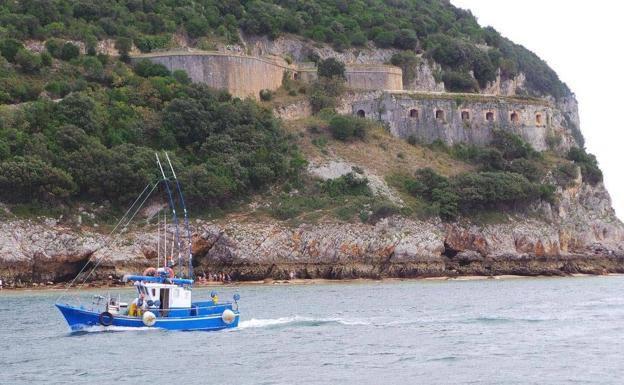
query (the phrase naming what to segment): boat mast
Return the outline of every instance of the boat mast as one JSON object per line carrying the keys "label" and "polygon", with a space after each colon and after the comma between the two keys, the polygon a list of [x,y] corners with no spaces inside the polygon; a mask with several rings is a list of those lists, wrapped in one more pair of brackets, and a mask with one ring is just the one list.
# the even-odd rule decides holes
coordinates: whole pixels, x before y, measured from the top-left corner
{"label": "boat mast", "polygon": [[[157,163],[161,171],[166,188],[172,213],[175,226],[175,238],[177,243],[178,249],[179,271],[181,275],[181,255],[180,251],[181,249],[181,245],[179,235],[178,221],[176,213],[175,206],[171,190],[169,186],[169,181],[164,172],[164,170],[160,161],[158,154],[156,154]],[[172,251],[173,253],[173,246]]]}
{"label": "boat mast", "polygon": [[193,275],[192,264],[192,247],[191,234],[189,222],[188,213],[183,196],[180,184],[171,162],[169,156],[167,152],[164,152],[169,165],[175,181],[178,193],[183,210],[185,227],[186,227],[188,244],[188,278],[192,279]]}
{"label": "boat mast", "polygon": [[157,216],[157,268],[156,266],[157,270],[160,266],[160,240],[161,242],[160,235],[160,211],[158,211]]}
{"label": "boat mast", "polygon": [[164,217],[164,266],[162,267],[166,267],[168,266],[167,253],[167,228],[166,215],[166,211],[163,211]]}

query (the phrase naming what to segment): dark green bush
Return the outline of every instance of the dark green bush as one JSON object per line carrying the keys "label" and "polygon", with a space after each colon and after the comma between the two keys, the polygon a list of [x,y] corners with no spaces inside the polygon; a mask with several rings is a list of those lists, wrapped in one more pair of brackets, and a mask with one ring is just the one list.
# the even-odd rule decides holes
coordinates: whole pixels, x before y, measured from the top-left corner
{"label": "dark green bush", "polygon": [[64,42],[60,39],[53,38],[46,41],[45,46],[47,51],[51,56],[55,58],[60,59],[61,55],[61,52]]}
{"label": "dark green bush", "polygon": [[404,85],[408,85],[415,78],[416,74],[417,67],[420,61],[418,57],[412,52],[408,51],[404,52],[400,52],[393,54],[390,60],[391,64],[401,68],[402,70],[402,76]]}
{"label": "dark green bush", "polygon": [[494,130],[493,133],[492,145],[500,151],[506,160],[511,160],[519,158],[528,158],[535,157],[537,154],[533,148],[518,135],[504,130]]}
{"label": "dark green bush", "polygon": [[429,167],[416,171],[416,178],[405,181],[405,188],[412,195],[419,197],[432,204],[443,219],[455,219],[460,212],[469,213],[475,210],[496,208],[500,206],[513,207],[520,205],[525,205],[540,200],[553,201],[555,188],[549,184],[533,183],[519,173],[499,171],[489,172],[464,173],[449,179],[438,174]]}
{"label": "dark green bush", "polygon": [[74,44],[70,42],[66,42],[61,48],[59,56],[60,59],[67,61],[69,61],[76,58],[80,56],[80,51],[79,47]]}
{"label": "dark green bush", "polygon": [[137,75],[144,77],[151,77],[158,76],[165,77],[171,75],[170,71],[163,65],[158,63],[154,63],[147,59],[142,59],[133,67]]}
{"label": "dark green bush", "polygon": [[322,191],[333,197],[348,195],[370,195],[371,193],[367,178],[359,176],[352,172],[337,178],[326,180],[322,185]]}
{"label": "dark green bush", "polygon": [[273,96],[273,92],[272,91],[267,89],[264,89],[259,92],[260,99],[263,101],[268,101],[272,100]]}
{"label": "dark green bush", "polygon": [[16,157],[10,160],[0,162],[0,197],[3,201],[13,203],[26,203],[39,200],[50,203],[55,202],[59,199],[68,197],[76,189],[76,185],[68,173],[60,169],[51,166],[45,162],[35,157]]}
{"label": "dark green bush", "polygon": [[31,74],[37,72],[41,68],[42,64],[41,56],[24,49],[21,49],[15,56],[15,63],[20,66],[20,67],[23,72]]}
{"label": "dark green bush", "polygon": [[345,78],[345,65],[341,62],[334,58],[329,58],[325,60],[321,60],[318,64],[318,76],[328,78],[338,77]]}
{"label": "dark green bush", "polygon": [[478,91],[478,84],[476,80],[469,75],[471,74],[457,71],[447,70],[443,72],[442,77],[445,87],[448,91],[457,92],[474,92]]}
{"label": "dark green bush", "polygon": [[9,38],[7,39],[0,40],[0,53],[4,58],[10,62],[15,62],[15,57],[19,51],[24,49],[23,45],[19,40]]}
{"label": "dark green bush", "polygon": [[573,147],[568,152],[567,158],[572,161],[580,167],[581,173],[584,181],[592,185],[595,185],[603,181],[603,175],[598,166],[598,163],[595,156],[586,152],[585,149],[581,148]]}
{"label": "dark green bush", "polygon": [[365,139],[368,127],[368,123],[364,119],[352,116],[338,115],[332,118],[329,122],[329,128],[332,135],[335,139],[346,141],[354,139]]}
{"label": "dark green bush", "polygon": [[564,163],[559,166],[553,170],[553,176],[557,182],[557,184],[563,187],[569,187],[573,185],[575,180],[578,176],[578,166],[573,163]]}

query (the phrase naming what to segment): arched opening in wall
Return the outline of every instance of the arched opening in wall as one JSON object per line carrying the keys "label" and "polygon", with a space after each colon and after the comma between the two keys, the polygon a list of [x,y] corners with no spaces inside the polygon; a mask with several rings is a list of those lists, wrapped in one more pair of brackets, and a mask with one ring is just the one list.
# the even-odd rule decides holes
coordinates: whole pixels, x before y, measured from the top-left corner
{"label": "arched opening in wall", "polygon": [[465,122],[470,120],[470,115],[469,111],[462,111],[461,114],[461,120]]}
{"label": "arched opening in wall", "polygon": [[293,79],[295,80],[299,80],[299,75],[296,71],[293,75]]}
{"label": "arched opening in wall", "polygon": [[363,118],[366,116],[365,111],[360,109],[360,110],[357,111],[357,116]]}
{"label": "arched opening in wall", "polygon": [[541,125],[543,124],[542,115],[538,113],[538,115],[537,113],[535,117],[536,123],[537,125]]}
{"label": "arched opening in wall", "polygon": [[517,112],[512,112],[510,116],[510,119],[512,123],[518,123],[519,121],[519,116]]}
{"label": "arched opening in wall", "polygon": [[444,120],[444,111],[442,110],[436,110],[435,112],[435,116],[437,120]]}
{"label": "arched opening in wall", "polygon": [[489,122],[494,122],[494,113],[490,111],[491,112],[486,112],[486,121]]}
{"label": "arched opening in wall", "polygon": [[413,119],[418,119],[419,115],[419,113],[417,109],[411,109],[409,112],[409,117]]}

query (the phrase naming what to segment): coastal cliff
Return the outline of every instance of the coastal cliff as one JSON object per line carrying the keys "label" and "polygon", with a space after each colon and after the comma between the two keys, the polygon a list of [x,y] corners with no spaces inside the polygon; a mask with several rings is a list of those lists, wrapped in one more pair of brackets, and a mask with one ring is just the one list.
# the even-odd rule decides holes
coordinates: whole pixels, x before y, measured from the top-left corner
{"label": "coastal cliff", "polygon": [[[235,280],[288,279],[292,271],[300,278],[325,278],[329,279],[370,278],[375,279],[392,277],[413,278],[471,275],[551,275],[624,273],[624,252],[621,247],[624,232],[620,221],[614,216],[607,193],[601,186],[573,188],[561,193],[565,197],[558,206],[549,208],[550,218],[542,220],[516,216],[497,224],[445,223],[438,220],[417,221],[399,216],[386,217],[373,224],[342,223],[330,222],[292,226],[272,220],[249,219],[238,216],[216,221],[197,220],[193,225],[192,246],[196,274],[227,273]],[[123,274],[135,273],[157,263],[157,235],[153,226],[112,239],[88,229],[77,231],[49,220],[45,222],[17,221],[1,224],[0,275],[16,285],[68,281],[89,261],[100,264],[92,278],[99,281],[120,278]],[[170,237],[174,237],[174,227],[170,226]]]}
{"label": "coastal cliff", "polygon": [[[177,19],[163,2],[158,13],[139,5],[118,5],[128,30],[110,18],[107,7],[82,7],[79,0],[70,15],[54,1],[48,18],[18,5],[1,5],[4,15],[28,13],[42,24],[25,31],[18,22],[0,31],[0,150],[0,278],[12,286],[66,282],[84,267],[99,266],[91,279],[110,282],[158,263],[156,212],[168,209],[162,197],[153,196],[119,237],[107,235],[127,203],[160,175],[154,169],[153,152],[169,150],[190,206],[193,262],[197,274],[223,272],[240,281],[292,277],[329,279],[513,274],[532,275],[624,273],[624,225],[615,215],[595,157],[585,152],[576,99],[554,71],[530,51],[477,24],[472,15],[444,1],[428,4],[412,1],[405,10],[387,1],[375,5],[380,17],[358,18],[365,10],[358,1],[337,5],[265,4],[271,12],[252,4],[212,7],[216,17],[192,0],[195,12],[212,21]],[[79,40],[76,28],[98,25]],[[346,18],[324,25],[339,12]],[[456,28],[451,34],[446,25],[450,19]],[[419,17],[431,11],[430,20]],[[169,226],[169,240],[176,234]]]}

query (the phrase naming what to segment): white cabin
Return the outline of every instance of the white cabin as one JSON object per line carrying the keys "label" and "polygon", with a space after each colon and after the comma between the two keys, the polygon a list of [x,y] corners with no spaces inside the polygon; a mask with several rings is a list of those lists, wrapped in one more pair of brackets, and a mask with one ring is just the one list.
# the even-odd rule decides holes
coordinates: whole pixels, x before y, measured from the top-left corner
{"label": "white cabin", "polygon": [[158,300],[160,310],[166,310],[172,308],[190,308],[192,299],[192,291],[190,287],[186,287],[170,284],[147,282],[138,281],[134,283],[138,291],[139,295],[143,294],[145,301],[151,301],[156,304]]}

